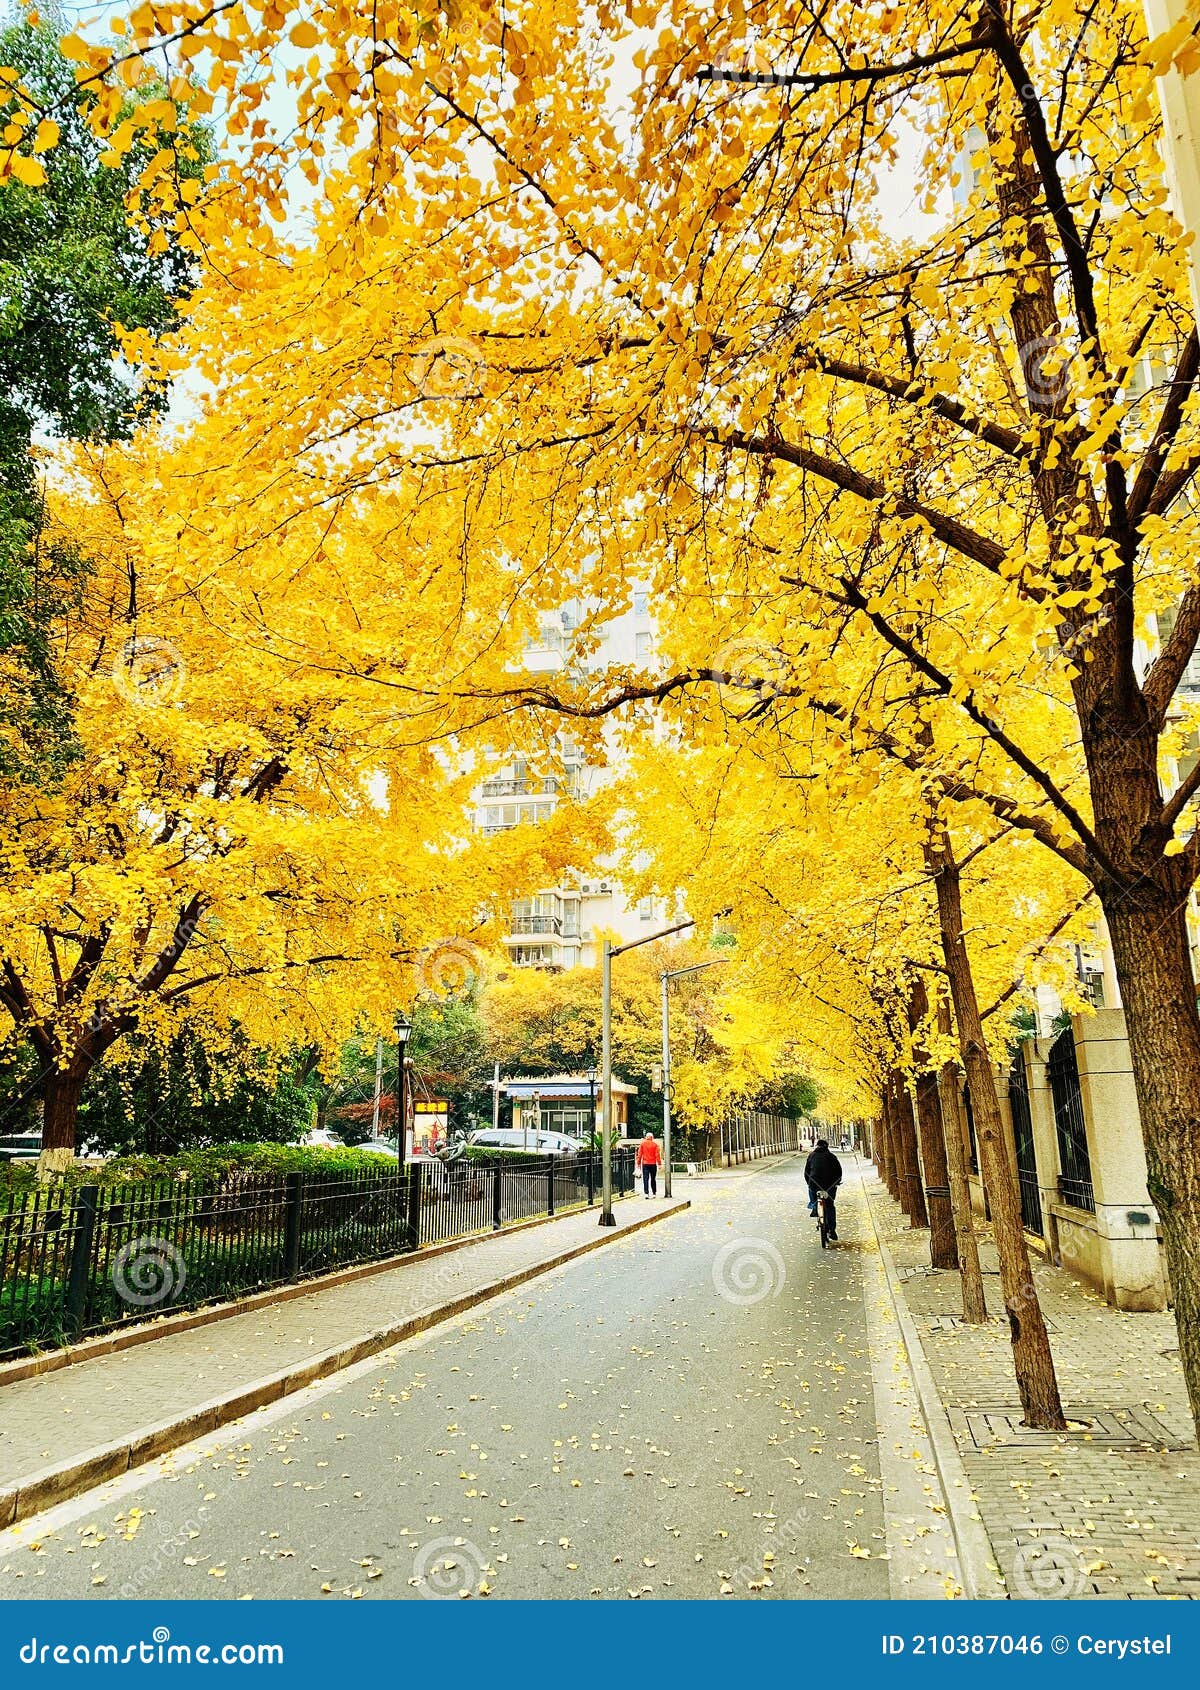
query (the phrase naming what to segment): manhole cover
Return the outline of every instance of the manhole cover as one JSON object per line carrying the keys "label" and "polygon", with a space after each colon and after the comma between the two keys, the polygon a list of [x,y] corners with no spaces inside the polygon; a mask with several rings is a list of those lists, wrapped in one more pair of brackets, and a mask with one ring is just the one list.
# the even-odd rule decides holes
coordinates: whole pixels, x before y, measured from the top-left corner
{"label": "manhole cover", "polygon": [[1064,1433],[1022,1426],[1020,1407],[1003,1406],[949,1410],[949,1418],[957,1436],[968,1440],[981,1450],[1005,1446],[1017,1448],[1059,1447],[1184,1449],[1190,1447],[1190,1442],[1169,1428],[1144,1406],[1105,1408],[1078,1404],[1064,1409],[1071,1427]]}

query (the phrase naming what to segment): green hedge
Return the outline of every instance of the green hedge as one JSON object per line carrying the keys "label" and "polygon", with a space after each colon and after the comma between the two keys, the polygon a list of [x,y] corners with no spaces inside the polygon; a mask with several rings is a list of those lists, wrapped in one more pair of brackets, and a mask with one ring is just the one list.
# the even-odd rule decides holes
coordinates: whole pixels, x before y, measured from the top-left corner
{"label": "green hedge", "polygon": [[[396,1165],[376,1154],[350,1148],[328,1148],[268,1143],[230,1144],[163,1157],[136,1155],[113,1158],[101,1164],[74,1164],[54,1182],[70,1189],[85,1185],[109,1186],[178,1178],[214,1180],[238,1172],[250,1171],[281,1174],[292,1171],[333,1173],[385,1168]],[[34,1164],[0,1163],[0,1195],[19,1193],[37,1186]]]}

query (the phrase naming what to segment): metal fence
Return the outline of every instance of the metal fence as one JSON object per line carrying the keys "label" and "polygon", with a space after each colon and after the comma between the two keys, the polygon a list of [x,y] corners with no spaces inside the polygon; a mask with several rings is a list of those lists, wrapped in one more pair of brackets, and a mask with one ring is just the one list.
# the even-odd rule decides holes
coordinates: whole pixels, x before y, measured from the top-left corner
{"label": "metal fence", "polygon": [[800,1124],[795,1118],[758,1111],[739,1111],[729,1116],[720,1126],[720,1157],[725,1166],[740,1164],[769,1155],[798,1150],[800,1146]]}
{"label": "metal fence", "polygon": [[1023,1227],[1037,1237],[1043,1236],[1044,1226],[1035,1150],[1024,1045],[1018,1048],[1010,1069],[1008,1095],[1013,1126],[1015,1154]]}
{"label": "metal fence", "polygon": [[[343,1173],[234,1174],[217,1180],[142,1182],[114,1187],[41,1188],[12,1197],[0,1214],[0,1358],[56,1345],[166,1312],[227,1300],[350,1265],[389,1258],[427,1244],[492,1232],[514,1222],[545,1216],[598,1201],[601,1187],[600,1158],[584,1155],[522,1163],[420,1163]],[[613,1157],[613,1188],[618,1196],[633,1189],[633,1148],[622,1146]]]}
{"label": "metal fence", "polygon": [[1064,1202],[1080,1209],[1095,1212],[1095,1204],[1085,1119],[1072,1030],[1068,1027],[1055,1041],[1048,1054],[1047,1073],[1051,1088],[1060,1158],[1059,1194]]}

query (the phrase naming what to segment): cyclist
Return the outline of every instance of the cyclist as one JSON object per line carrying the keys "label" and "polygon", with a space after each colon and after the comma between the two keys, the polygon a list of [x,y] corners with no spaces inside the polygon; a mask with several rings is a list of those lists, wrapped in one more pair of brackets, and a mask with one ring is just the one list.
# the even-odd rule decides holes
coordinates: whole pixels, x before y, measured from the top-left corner
{"label": "cyclist", "polygon": [[837,1241],[835,1192],[842,1179],[842,1166],[836,1155],[830,1150],[827,1139],[820,1137],[806,1161],[804,1172],[809,1194],[809,1214],[815,1217],[817,1213],[817,1195],[820,1190],[827,1192],[826,1215],[827,1236],[832,1241]]}

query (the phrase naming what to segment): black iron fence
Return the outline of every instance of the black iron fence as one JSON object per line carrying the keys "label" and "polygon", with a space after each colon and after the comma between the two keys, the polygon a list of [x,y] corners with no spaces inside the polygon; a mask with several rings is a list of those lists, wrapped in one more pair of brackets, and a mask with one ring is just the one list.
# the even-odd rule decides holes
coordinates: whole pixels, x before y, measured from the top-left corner
{"label": "black iron fence", "polygon": [[800,1146],[800,1123],[793,1117],[751,1110],[734,1112],[720,1125],[720,1158],[727,1167],[769,1155],[798,1150]]}
{"label": "black iron fence", "polygon": [[1009,1076],[1009,1098],[1014,1136],[1015,1157],[1023,1225],[1025,1230],[1039,1237],[1043,1236],[1044,1226],[1035,1150],[1024,1045],[1020,1045],[1014,1057]]}
{"label": "black iron fence", "polygon": [[1051,1088],[1060,1158],[1059,1194],[1063,1202],[1078,1208],[1094,1212],[1095,1204],[1085,1118],[1072,1030],[1068,1027],[1054,1042],[1047,1057],[1047,1073]]}
{"label": "black iron fence", "polygon": [[[45,1187],[14,1196],[0,1213],[0,1358],[58,1344],[167,1312],[222,1301],[356,1264],[385,1259],[428,1244],[495,1231],[520,1220],[539,1218],[598,1201],[601,1187],[601,1158],[583,1155],[521,1163],[422,1163],[341,1173],[240,1173],[210,1181],[141,1182],[119,1186]],[[613,1156],[613,1187],[618,1196],[633,1190],[633,1150],[622,1145]]]}

